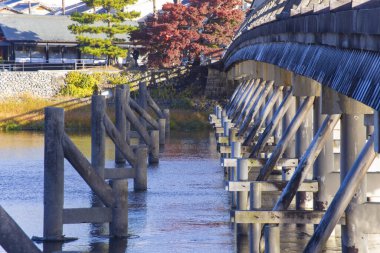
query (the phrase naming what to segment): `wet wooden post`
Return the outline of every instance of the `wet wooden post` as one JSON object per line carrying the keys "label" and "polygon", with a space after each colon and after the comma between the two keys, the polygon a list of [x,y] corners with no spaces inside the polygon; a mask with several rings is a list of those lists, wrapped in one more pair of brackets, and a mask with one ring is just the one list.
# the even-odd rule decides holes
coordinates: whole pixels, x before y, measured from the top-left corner
{"label": "wet wooden post", "polygon": [[47,107],[45,110],[45,123],[44,130],[45,128],[44,169],[44,213],[43,236],[45,241],[61,241],[63,238],[63,222],[64,188],[64,153],[62,143],[64,132],[64,110],[61,108]]}
{"label": "wet wooden post", "polygon": [[[343,114],[341,120],[341,166],[340,170],[341,178],[341,182],[343,182],[350,169],[351,169],[360,151],[364,145],[366,140],[366,130],[364,124],[364,114],[356,114],[352,115],[348,114]],[[346,210],[346,218],[347,224],[342,226],[342,252],[346,253],[350,252],[355,247],[359,252],[363,252],[367,251],[367,236],[360,229],[360,218],[352,215],[350,210],[363,203],[366,202],[366,178],[364,177],[358,187],[359,187],[356,193],[350,203],[350,208]]]}
{"label": "wet wooden post", "polygon": [[[115,125],[119,132],[123,140],[127,141],[128,145],[129,144],[131,143],[127,140],[127,124],[129,124],[126,119],[125,114],[125,108],[127,101],[127,95],[129,98],[129,87],[130,86],[126,85],[120,86],[120,85],[116,87],[115,100]],[[122,154],[119,150],[119,149],[115,144],[115,163],[119,163],[123,164],[126,160]]]}
{"label": "wet wooden post", "polygon": [[[313,137],[313,130],[312,126],[313,118],[313,110],[310,110],[305,117],[296,134],[296,157],[300,159],[303,155],[307,149]],[[296,196],[296,210],[308,210],[313,209],[313,193],[307,192],[298,192]],[[296,98],[297,104],[297,108],[305,98],[299,97]],[[309,173],[306,179],[312,180],[312,175],[313,174]],[[306,227],[306,225],[302,225],[300,226]],[[315,94],[310,94],[313,95]]]}
{"label": "wet wooden post", "polygon": [[[262,225],[257,223],[253,224],[249,224],[249,232],[250,252],[253,253],[260,253],[260,249],[261,231]],[[257,211],[261,209],[262,205],[262,195],[261,188],[260,184],[251,184],[250,187],[250,210],[255,210]]]}
{"label": "wet wooden post", "polygon": [[[291,77],[293,88],[293,95],[296,96],[296,102],[298,108],[308,95],[309,96],[319,97],[321,94],[321,85],[315,81],[311,79],[292,73]],[[296,157],[300,159],[308,148],[313,138],[313,110],[310,110],[305,117],[296,134]],[[313,209],[313,193],[309,192],[297,192],[296,197],[296,210],[307,210]],[[308,173],[305,179],[311,180],[314,176],[310,173]],[[307,225],[298,225],[298,227],[306,228]],[[318,127],[315,131],[316,131],[320,128]],[[314,104],[312,108],[315,108]]]}
{"label": "wet wooden post", "polygon": [[106,135],[105,128],[103,122],[104,117],[106,108],[106,104],[105,97],[101,95],[92,95],[91,112],[91,163],[94,168],[101,177],[104,178],[105,158],[105,141]]}
{"label": "wet wooden post", "polygon": [[150,146],[148,160],[149,164],[155,164],[159,163],[159,149],[160,145],[159,138],[160,138],[158,130],[152,130],[151,132],[150,130],[151,144]]}
{"label": "wet wooden post", "polygon": [[112,188],[115,199],[115,203],[112,209],[112,220],[110,224],[110,235],[119,238],[123,238],[128,236],[128,179],[117,179],[112,181],[111,179],[110,184]]}
{"label": "wet wooden post", "polygon": [[166,120],[166,128],[165,126],[166,135],[169,135],[170,133],[170,110],[168,109],[164,109],[163,112],[164,115]]}
{"label": "wet wooden post", "polygon": [[145,146],[140,146],[136,151],[136,155],[137,159],[135,171],[134,186],[134,190],[137,191],[143,191],[147,190],[147,154],[148,150],[146,146],[144,145]]}
{"label": "wet wooden post", "polygon": [[[239,159],[237,158],[242,158],[241,147],[241,143],[237,141],[238,142],[232,142],[231,145],[231,157],[234,158]],[[229,180],[232,181],[236,181],[237,179],[237,168],[235,167],[230,167],[229,170]],[[237,192],[231,192],[231,202],[232,208],[236,208],[237,204]]]}
{"label": "wet wooden post", "polygon": [[[248,159],[240,158],[238,159],[237,160],[237,180],[240,181],[248,181]],[[237,210],[248,210],[248,192],[246,191],[239,191],[237,195]],[[248,225],[246,224],[237,224],[236,229],[237,234],[240,235],[248,235]]]}
{"label": "wet wooden post", "polygon": [[164,145],[165,143],[165,139],[166,133],[165,135],[166,123],[166,119],[164,118],[159,118],[159,143],[160,145]]}
{"label": "wet wooden post", "polygon": [[[318,181],[318,190],[314,196],[314,209],[318,211],[323,211],[327,210],[327,208],[332,198],[327,191],[326,179],[330,173],[334,172],[334,165],[333,142],[333,135],[329,134],[325,141],[324,147],[323,148],[315,162],[313,170],[313,179]],[[316,134],[318,130],[321,126],[326,116],[322,115],[321,108],[321,98],[317,98],[317,99],[314,105],[314,133]]]}

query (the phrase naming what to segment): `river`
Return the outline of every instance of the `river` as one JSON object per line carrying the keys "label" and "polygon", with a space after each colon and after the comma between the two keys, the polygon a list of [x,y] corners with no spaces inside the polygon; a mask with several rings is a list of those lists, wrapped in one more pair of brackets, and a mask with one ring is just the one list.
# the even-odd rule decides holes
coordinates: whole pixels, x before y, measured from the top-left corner
{"label": "river", "polygon": [[[214,136],[206,132],[195,133],[190,132],[178,133],[172,132],[162,153],[159,165],[148,167],[148,191],[137,193],[133,192],[133,182],[129,183],[129,231],[130,235],[127,246],[121,242],[109,242],[107,226],[86,224],[70,225],[64,225],[64,232],[66,236],[79,238],[78,240],[63,245],[63,251],[106,252],[198,252],[234,252],[234,235],[229,223],[229,213],[228,194],[224,191],[223,178],[223,173],[219,166],[215,145]],[[24,132],[0,133],[0,203],[4,208],[16,221],[28,236],[42,236],[43,226],[43,135],[38,133]],[[91,191],[70,164],[65,163],[65,207],[69,208],[80,207],[90,207],[91,199]],[[90,135],[70,135],[74,142],[86,156],[90,157]],[[108,139],[106,153],[107,167],[113,167],[114,146]],[[4,252],[1,247],[0,252]]]}

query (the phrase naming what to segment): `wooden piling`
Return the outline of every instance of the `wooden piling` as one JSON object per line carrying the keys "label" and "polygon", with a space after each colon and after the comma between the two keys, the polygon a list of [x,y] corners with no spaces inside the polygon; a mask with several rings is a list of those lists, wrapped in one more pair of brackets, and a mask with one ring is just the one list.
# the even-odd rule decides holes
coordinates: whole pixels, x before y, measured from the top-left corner
{"label": "wooden piling", "polygon": [[[138,102],[138,103],[142,109],[146,111],[148,107],[148,94],[147,87],[145,82],[140,82],[139,85]],[[140,120],[143,126],[146,126],[145,120],[141,119]]]}
{"label": "wooden piling", "polygon": [[146,146],[140,146],[136,151],[137,163],[136,167],[136,171],[134,181],[134,190],[137,191],[143,191],[147,190],[147,154],[148,150]]}
{"label": "wooden piling", "polygon": [[[249,224],[250,252],[253,253],[261,253],[260,251],[260,247],[261,233],[262,225],[260,224]],[[259,184],[251,184],[250,186],[250,190],[249,194],[250,198],[250,210],[255,210],[257,211],[261,209],[262,202],[262,198],[261,185]]]}
{"label": "wooden piling", "polygon": [[103,119],[105,114],[106,104],[105,97],[101,95],[92,95],[91,112],[91,163],[99,175],[104,179],[105,155],[105,136],[106,138],[105,128],[103,123]]}
{"label": "wooden piling", "polygon": [[[240,181],[248,181],[248,160],[243,158],[239,158],[237,161],[237,180]],[[244,192],[240,191],[237,195],[237,210],[248,210],[248,192]],[[248,235],[248,228],[247,224],[237,224],[237,229],[236,231],[238,235]]]}
{"label": "wooden piling", "polygon": [[151,132],[150,130],[151,143],[151,147],[150,145],[148,160],[149,164],[155,164],[159,163],[159,145],[160,147],[159,138],[159,131],[157,130],[152,130]]}
{"label": "wooden piling", "polygon": [[45,140],[44,151],[44,213],[43,236],[45,241],[61,241],[63,238],[63,215],[64,193],[64,154],[62,141],[64,133],[64,110],[61,108],[47,107],[45,110],[45,135],[44,142]]}
{"label": "wooden piling", "polygon": [[168,109],[164,109],[163,112],[164,116],[166,120],[166,125],[165,132],[166,130],[166,135],[169,135],[170,131],[170,110]]}
{"label": "wooden piling", "polygon": [[280,247],[280,243],[270,243],[273,242],[280,242],[280,227],[277,225],[269,224],[264,227],[265,245],[265,253],[279,253],[281,252]]}
{"label": "wooden piling", "polygon": [[[124,109],[127,102],[126,99],[126,92],[129,92],[129,86],[125,85],[121,86],[117,86],[116,88],[115,97],[115,124],[116,128],[119,132],[122,139],[122,140],[127,141],[127,121],[125,115]],[[116,144],[115,146],[115,163],[119,164],[123,164],[126,160],[123,155],[120,151]]]}
{"label": "wooden piling", "polygon": [[[313,120],[313,110],[309,110],[306,114],[296,133],[295,153],[297,158],[301,158],[304,154],[312,140],[313,136],[313,130],[312,126]],[[296,192],[296,210],[307,210],[313,209],[313,193],[309,192]],[[305,97],[296,97],[296,107],[299,107],[302,102],[304,101]],[[313,177],[311,173],[306,174],[306,179],[311,180]],[[307,227],[304,225],[298,225],[299,229],[301,227]]]}
{"label": "wooden piling", "polygon": [[128,179],[117,179],[112,181],[111,179],[110,184],[112,188],[115,200],[115,204],[112,208],[112,220],[110,224],[110,236],[119,238],[128,237]]}
{"label": "wooden piling", "polygon": [[[332,131],[325,138],[324,145],[322,149],[319,153],[319,155],[315,161],[313,171],[313,179],[318,181],[318,191],[314,195],[314,209],[318,211],[325,211],[331,201],[332,197],[328,195],[326,181],[328,175],[334,171],[333,137]],[[320,105],[321,99],[322,98],[318,97],[314,105],[314,117],[313,121],[314,125],[314,134],[316,135],[318,131],[322,126],[325,118],[328,117],[321,114]],[[338,117],[340,120],[340,116],[335,115],[334,117]]]}
{"label": "wooden piling", "polygon": [[165,134],[166,124],[166,119],[164,118],[160,118],[159,121],[159,143],[160,145],[164,145],[165,144],[166,132]]}
{"label": "wooden piling", "polygon": [[[341,176],[341,184],[343,182],[347,174],[348,174],[366,141],[366,130],[364,124],[364,114],[342,114],[341,121],[341,166],[340,170]],[[347,253],[352,252],[353,248],[359,252],[366,252],[368,249],[367,235],[361,230],[360,223],[360,218],[356,216],[353,210],[363,203],[367,201],[366,196],[367,189],[366,178],[363,177],[362,181],[358,183],[358,187],[356,192],[349,205],[350,208],[346,210],[346,225],[342,225],[342,252]]]}

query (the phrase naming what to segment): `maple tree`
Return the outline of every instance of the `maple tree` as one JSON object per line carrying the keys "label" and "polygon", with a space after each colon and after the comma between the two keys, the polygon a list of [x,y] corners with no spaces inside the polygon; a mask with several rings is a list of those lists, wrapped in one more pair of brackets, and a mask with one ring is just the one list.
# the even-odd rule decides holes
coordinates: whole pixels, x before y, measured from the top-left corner
{"label": "maple tree", "polygon": [[120,43],[126,42],[125,35],[126,34],[139,28],[127,23],[126,21],[137,17],[141,14],[135,11],[129,12],[124,12],[123,9],[126,5],[134,4],[138,0],[84,0],[87,6],[92,7],[94,10],[99,7],[105,10],[104,13],[80,13],[76,12],[71,15],[71,20],[78,22],[67,27],[76,35],[76,37],[80,45],[80,49],[82,53],[87,54],[94,55],[98,57],[107,56],[108,62],[111,63],[117,57],[125,57],[128,51],[124,48],[120,47]]}
{"label": "maple tree", "polygon": [[131,33],[132,40],[135,44],[143,46],[148,55],[148,65],[151,67],[171,67],[180,65],[184,59],[190,60],[198,60],[202,54],[206,55],[217,53],[220,55],[221,49],[229,44],[235,32],[238,28],[244,18],[244,13],[241,9],[241,0],[190,0],[187,5],[168,3],[162,6],[162,10],[155,15],[151,15],[142,26],[139,30]]}

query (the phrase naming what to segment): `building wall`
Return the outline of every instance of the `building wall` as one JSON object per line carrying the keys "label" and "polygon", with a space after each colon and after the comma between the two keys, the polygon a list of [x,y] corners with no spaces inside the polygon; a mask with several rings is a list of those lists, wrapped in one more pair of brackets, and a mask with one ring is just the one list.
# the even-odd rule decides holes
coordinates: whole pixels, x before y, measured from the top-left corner
{"label": "building wall", "polygon": [[54,71],[44,72],[0,72],[0,98],[18,97],[22,94],[28,94],[32,95],[36,97],[46,98],[51,97],[55,95],[60,91],[60,87],[64,85],[64,78],[67,72],[68,71]]}

